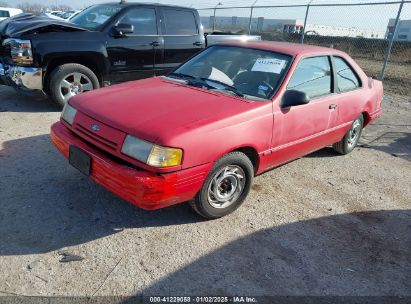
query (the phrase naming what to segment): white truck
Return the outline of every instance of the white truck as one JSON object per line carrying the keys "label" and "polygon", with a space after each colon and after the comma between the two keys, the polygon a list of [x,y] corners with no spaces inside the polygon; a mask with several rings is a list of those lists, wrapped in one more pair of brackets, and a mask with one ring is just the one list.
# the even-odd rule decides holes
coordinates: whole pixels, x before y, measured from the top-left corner
{"label": "white truck", "polygon": [[23,11],[21,9],[11,8],[0,7],[0,21],[2,21],[10,17],[23,13]]}

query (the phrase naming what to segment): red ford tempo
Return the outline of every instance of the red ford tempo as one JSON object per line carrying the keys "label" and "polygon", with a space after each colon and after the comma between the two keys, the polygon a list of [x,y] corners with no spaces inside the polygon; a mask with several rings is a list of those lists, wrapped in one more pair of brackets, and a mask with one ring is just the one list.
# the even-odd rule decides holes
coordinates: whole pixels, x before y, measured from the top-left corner
{"label": "red ford tempo", "polygon": [[329,145],[342,155],[351,152],[357,144],[363,128],[380,115],[383,92],[382,82],[367,77],[357,64],[345,53],[332,49],[297,44],[264,42],[224,43],[207,48],[165,77],[158,77],[112,86],[73,97],[65,106],[60,121],[52,125],[51,136],[54,144],[73,166],[110,191],[122,198],[144,209],[152,210],[187,201],[202,216],[211,219],[226,215],[238,208],[248,195],[254,176],[275,167]]}

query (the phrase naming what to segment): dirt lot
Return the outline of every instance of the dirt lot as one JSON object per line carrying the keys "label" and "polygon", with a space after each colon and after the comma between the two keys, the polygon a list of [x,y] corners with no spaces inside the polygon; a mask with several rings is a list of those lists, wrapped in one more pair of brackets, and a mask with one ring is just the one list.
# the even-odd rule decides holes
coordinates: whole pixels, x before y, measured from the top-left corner
{"label": "dirt lot", "polygon": [[[411,63],[405,63],[389,62],[386,69],[385,73],[384,78],[385,89],[386,93],[395,94],[399,94],[405,96],[411,96],[411,79],[410,75],[411,67]],[[359,64],[366,74],[376,79],[380,79],[380,76],[383,64],[383,61],[366,59],[362,58],[355,58],[356,62]]]}
{"label": "dirt lot", "polygon": [[[77,296],[110,295],[207,295],[390,295],[411,296],[411,97],[388,95],[384,104],[384,114],[376,123],[365,130],[361,146],[348,156],[337,156],[331,149],[327,148],[259,176],[246,203],[234,214],[215,221],[203,221],[184,204],[153,212],[138,209],[112,195],[69,166],[67,162],[49,143],[49,126],[60,117],[58,110],[45,98],[18,95],[11,89],[0,87],[0,295],[54,295]],[[85,258],[81,261],[60,263],[62,249]]]}

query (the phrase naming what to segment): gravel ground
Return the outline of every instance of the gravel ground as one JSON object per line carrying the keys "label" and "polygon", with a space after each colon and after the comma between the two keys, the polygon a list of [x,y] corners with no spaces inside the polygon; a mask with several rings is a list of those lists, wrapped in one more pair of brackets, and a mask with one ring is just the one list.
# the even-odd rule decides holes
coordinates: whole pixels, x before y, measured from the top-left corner
{"label": "gravel ground", "polygon": [[[388,295],[411,296],[411,97],[387,95],[382,118],[365,130],[361,147],[346,156],[338,156],[329,147],[259,176],[247,201],[236,213],[218,220],[204,222],[184,204],[153,212],[143,211],[128,204],[87,179],[68,164],[49,142],[49,126],[59,118],[59,112],[48,100],[41,97],[19,95],[9,88],[0,87],[0,295],[53,295],[76,296],[111,295],[206,295]],[[84,260],[61,263],[61,250],[81,256]]]}

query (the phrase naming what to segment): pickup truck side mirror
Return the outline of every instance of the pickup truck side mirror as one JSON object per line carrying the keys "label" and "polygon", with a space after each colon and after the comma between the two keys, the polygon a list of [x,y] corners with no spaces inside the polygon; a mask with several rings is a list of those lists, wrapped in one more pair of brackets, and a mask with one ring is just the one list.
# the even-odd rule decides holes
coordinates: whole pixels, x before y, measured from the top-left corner
{"label": "pickup truck side mirror", "polygon": [[134,31],[134,26],[130,24],[122,23],[120,23],[114,27],[113,30],[115,36],[124,36],[128,34],[132,34]]}
{"label": "pickup truck side mirror", "polygon": [[310,100],[309,96],[304,92],[296,90],[288,90],[282,95],[281,106],[282,108],[286,108],[288,107],[301,105],[308,104]]}

